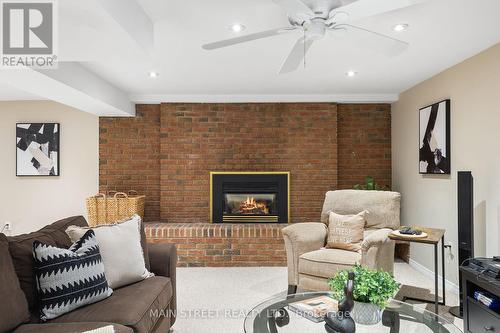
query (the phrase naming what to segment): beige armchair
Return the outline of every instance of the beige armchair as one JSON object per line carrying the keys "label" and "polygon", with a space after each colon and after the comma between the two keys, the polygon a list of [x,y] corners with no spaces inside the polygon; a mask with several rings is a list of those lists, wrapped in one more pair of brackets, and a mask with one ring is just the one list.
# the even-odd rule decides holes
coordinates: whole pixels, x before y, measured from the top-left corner
{"label": "beige armchair", "polygon": [[[400,194],[396,192],[382,191],[339,190],[327,192],[321,215],[321,223],[299,223],[288,226],[282,230],[287,256],[289,293],[293,293],[298,289],[302,291],[320,291],[329,289],[327,282],[337,271],[350,267],[357,263],[370,268],[383,270],[392,273],[394,261],[394,242],[388,238],[389,233],[400,226]],[[370,211],[366,218],[366,222],[361,252],[355,252],[338,249],[329,249],[325,248],[328,230],[328,217],[330,210],[340,214],[356,214],[364,210]]]}

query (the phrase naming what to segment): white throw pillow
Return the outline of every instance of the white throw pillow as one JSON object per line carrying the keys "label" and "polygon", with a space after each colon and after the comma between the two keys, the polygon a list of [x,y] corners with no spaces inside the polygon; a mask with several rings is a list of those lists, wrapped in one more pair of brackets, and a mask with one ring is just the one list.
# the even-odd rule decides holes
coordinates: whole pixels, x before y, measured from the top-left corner
{"label": "white throw pillow", "polygon": [[94,231],[97,240],[99,244],[106,277],[109,285],[113,289],[139,281],[154,275],[146,269],[141,243],[141,237],[140,233],[141,227],[141,219],[137,214],[130,219],[116,224],[104,225],[93,227],[86,227],[70,226],[65,230],[72,242],[78,239],[90,229]]}

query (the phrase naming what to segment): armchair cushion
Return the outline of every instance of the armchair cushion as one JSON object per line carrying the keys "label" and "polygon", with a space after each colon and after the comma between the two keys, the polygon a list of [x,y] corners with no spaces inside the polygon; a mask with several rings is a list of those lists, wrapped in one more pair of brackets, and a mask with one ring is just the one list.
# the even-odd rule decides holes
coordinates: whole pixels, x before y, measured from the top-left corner
{"label": "armchair cushion", "polygon": [[369,213],[366,217],[367,223],[366,228],[390,228],[395,229],[399,227],[400,223],[400,201],[401,197],[400,193],[388,191],[342,190],[327,191],[321,217],[321,222],[327,224],[329,212],[333,211],[339,214],[356,214],[366,209]]}
{"label": "armchair cushion", "polygon": [[299,261],[299,274],[304,274],[318,277],[322,277],[327,279],[332,277],[338,270],[346,269],[351,267],[355,264],[361,262],[361,254],[358,252],[349,251],[340,249],[331,249],[323,248],[318,250],[306,253],[300,256]]}

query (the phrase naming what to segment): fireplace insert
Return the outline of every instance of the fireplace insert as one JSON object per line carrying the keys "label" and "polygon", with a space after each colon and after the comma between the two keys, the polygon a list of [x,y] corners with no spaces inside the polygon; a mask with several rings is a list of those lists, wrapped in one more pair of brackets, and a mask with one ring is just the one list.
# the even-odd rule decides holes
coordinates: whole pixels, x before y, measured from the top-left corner
{"label": "fireplace insert", "polygon": [[210,172],[211,183],[210,203],[211,207],[210,218],[211,222],[219,223],[252,222],[287,223],[289,219],[289,172]]}

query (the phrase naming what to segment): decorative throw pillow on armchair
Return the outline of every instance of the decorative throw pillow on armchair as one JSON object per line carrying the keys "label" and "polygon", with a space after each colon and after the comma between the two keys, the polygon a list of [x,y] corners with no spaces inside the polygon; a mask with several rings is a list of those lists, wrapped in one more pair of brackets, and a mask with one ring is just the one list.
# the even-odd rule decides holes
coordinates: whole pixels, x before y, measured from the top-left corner
{"label": "decorative throw pillow on armchair", "polygon": [[366,222],[366,215],[369,212],[365,210],[355,215],[341,215],[331,211],[329,213],[329,220],[327,244],[326,248],[334,248],[357,252],[361,251],[361,244],[363,240],[363,233]]}

